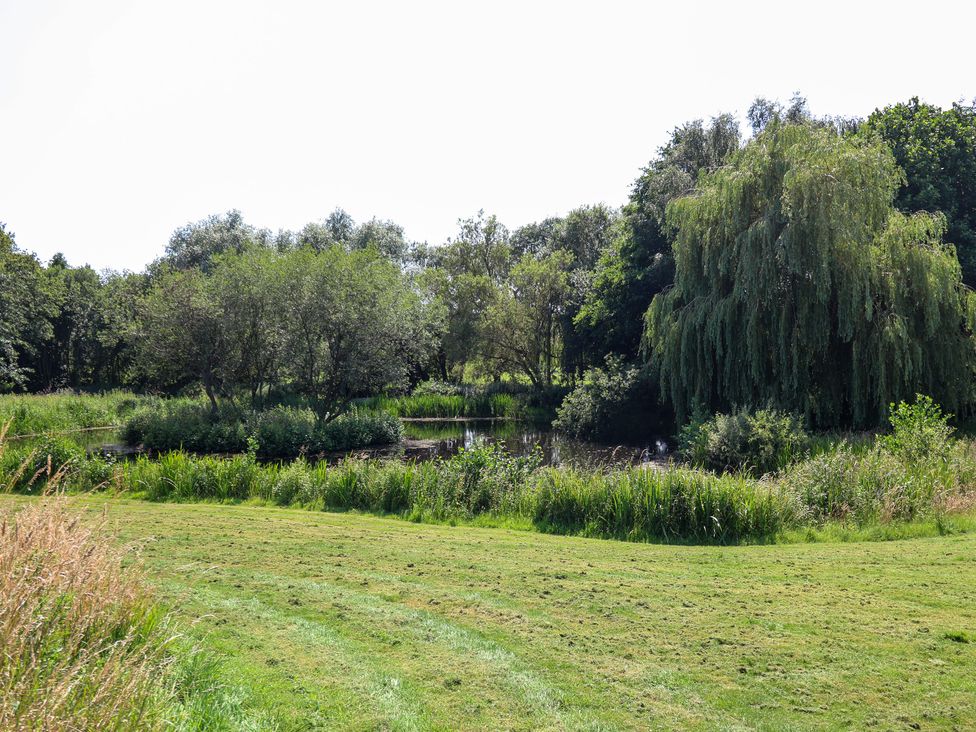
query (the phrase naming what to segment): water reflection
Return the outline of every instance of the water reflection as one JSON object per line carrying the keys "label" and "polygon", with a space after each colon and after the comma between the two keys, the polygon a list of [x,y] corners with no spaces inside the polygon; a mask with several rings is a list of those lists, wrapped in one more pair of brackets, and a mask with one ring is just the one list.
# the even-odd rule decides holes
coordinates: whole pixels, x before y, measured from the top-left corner
{"label": "water reflection", "polygon": [[[463,448],[467,449],[480,444],[501,444],[510,454],[527,455],[539,447],[544,465],[588,467],[594,468],[616,465],[632,465],[650,462],[663,463],[667,461],[668,445],[664,439],[650,439],[640,445],[610,445],[574,439],[525,422],[474,419],[470,420],[404,420],[405,440],[399,445],[323,455],[318,458],[336,462],[351,454],[368,457],[385,457],[420,461],[450,457]],[[116,428],[65,433],[61,435],[78,443],[88,451],[123,456],[138,453],[139,449],[125,446]],[[39,443],[42,438],[12,438],[21,444]]]}
{"label": "water reflection", "polygon": [[527,455],[539,448],[544,465],[560,466],[597,467],[666,461],[668,447],[665,439],[652,439],[641,445],[609,445],[575,439],[528,423],[497,420],[437,421],[416,421],[406,420],[404,424],[405,442],[396,448],[379,451],[384,454],[401,456],[405,459],[424,460],[451,456],[463,448],[467,449],[479,444],[499,444],[513,455]]}

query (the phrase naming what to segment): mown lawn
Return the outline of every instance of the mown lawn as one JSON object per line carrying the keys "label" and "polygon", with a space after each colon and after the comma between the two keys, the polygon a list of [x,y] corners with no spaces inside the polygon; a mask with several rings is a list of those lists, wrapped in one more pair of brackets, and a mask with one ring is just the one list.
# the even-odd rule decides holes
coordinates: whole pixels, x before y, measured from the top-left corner
{"label": "mown lawn", "polygon": [[192,632],[228,659],[229,679],[251,689],[253,704],[273,708],[285,729],[763,729],[973,729],[976,724],[976,535],[892,542],[728,547],[660,546],[553,536],[498,529],[421,525],[381,518],[245,506],[157,504],[85,498],[92,509],[105,505],[122,541],[141,541],[146,568],[163,598],[188,619],[200,617]]}

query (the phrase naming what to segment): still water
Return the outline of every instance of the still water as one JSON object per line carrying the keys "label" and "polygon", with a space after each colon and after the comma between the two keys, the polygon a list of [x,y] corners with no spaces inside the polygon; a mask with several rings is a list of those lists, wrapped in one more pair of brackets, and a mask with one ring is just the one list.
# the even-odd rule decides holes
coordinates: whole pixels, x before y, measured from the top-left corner
{"label": "still water", "polygon": [[526,455],[539,450],[544,465],[563,466],[596,467],[666,461],[668,446],[664,438],[648,440],[645,444],[631,445],[609,445],[575,439],[529,423],[499,420],[435,421],[418,421],[404,420],[405,442],[401,445],[385,451],[389,454],[401,455],[406,459],[426,460],[449,456],[461,450],[481,444],[498,444],[514,455]]}
{"label": "still water", "polygon": [[[638,445],[611,445],[579,440],[525,422],[485,419],[464,420],[404,420],[404,441],[399,445],[328,454],[320,457],[330,462],[339,460],[351,454],[367,457],[383,457],[422,461],[449,457],[461,450],[481,444],[498,444],[514,455],[527,455],[538,450],[544,465],[559,466],[596,467],[666,462],[669,447],[664,438],[652,439]],[[138,449],[124,445],[116,429],[98,429],[63,434],[90,451],[124,456],[139,453]],[[26,443],[38,441],[27,438]]]}

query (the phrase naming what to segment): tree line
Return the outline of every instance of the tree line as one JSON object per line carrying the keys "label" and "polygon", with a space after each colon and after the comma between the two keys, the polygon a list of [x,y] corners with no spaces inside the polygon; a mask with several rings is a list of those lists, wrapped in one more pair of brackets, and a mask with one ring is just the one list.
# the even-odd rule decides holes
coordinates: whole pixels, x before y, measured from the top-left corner
{"label": "tree line", "polygon": [[774,406],[803,414],[815,425],[877,424],[890,402],[923,390],[951,409],[964,410],[973,402],[973,300],[969,287],[976,282],[976,105],[956,104],[945,110],[915,99],[876,111],[865,120],[815,118],[799,95],[785,105],[758,98],[749,109],[746,135],[732,114],[681,124],[642,171],[620,209],[599,203],[513,229],[483,212],[459,221],[456,236],[436,245],[409,241],[397,223],[375,219],[359,224],[341,209],[294,232],[257,229],[234,210],[175,230],[162,256],[140,273],[99,272],[69,265],[61,254],[45,264],[17,246],[13,234],[0,224],[0,391],[126,387],[172,392],[199,387],[211,401],[247,399],[257,403],[279,390],[304,394],[327,418],[352,397],[407,389],[422,379],[520,379],[539,389],[600,383],[600,372],[642,382],[639,398],[675,412],[679,421],[735,407]]}

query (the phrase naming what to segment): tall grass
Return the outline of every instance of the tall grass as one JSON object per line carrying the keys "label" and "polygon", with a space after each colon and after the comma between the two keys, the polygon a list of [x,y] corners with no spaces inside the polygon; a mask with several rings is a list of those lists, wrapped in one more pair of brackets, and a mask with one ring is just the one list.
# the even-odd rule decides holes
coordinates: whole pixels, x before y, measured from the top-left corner
{"label": "tall grass", "polygon": [[241,501],[255,498],[272,504],[334,510],[356,510],[396,515],[413,520],[470,520],[484,515],[526,519],[542,531],[634,540],[654,539],[711,542],[728,542],[771,537],[783,529],[798,525],[804,514],[803,504],[777,484],[680,468],[661,470],[645,467],[603,473],[556,469],[539,470],[539,456],[513,457],[494,445],[462,451],[449,459],[420,463],[349,459],[333,465],[295,461],[287,465],[261,465],[248,456],[226,459],[171,453],[154,460],[143,456],[118,466],[117,484],[148,500],[198,500]]}
{"label": "tall grass", "polygon": [[[151,500],[261,501],[288,506],[390,513],[414,520],[470,520],[484,516],[532,522],[539,530],[634,540],[656,539],[707,542],[730,542],[772,539],[783,532],[841,522],[854,527],[935,520],[976,508],[976,451],[971,443],[954,439],[946,418],[923,403],[901,411],[892,433],[876,440],[874,445],[838,443],[833,448],[763,478],[671,466],[664,469],[646,466],[608,471],[541,468],[539,456],[514,457],[497,445],[481,445],[445,459],[418,464],[387,460],[347,459],[334,465],[297,460],[287,465],[261,465],[251,453],[227,459],[175,452],[115,464],[100,458],[73,457],[65,462],[65,478],[78,489],[108,485]],[[11,488],[32,491],[36,475],[50,475],[51,455],[32,453],[18,472],[9,473],[11,463],[0,456],[2,477]]]}
{"label": "tall grass", "polygon": [[0,530],[0,647],[4,656],[0,666],[0,729],[73,729],[126,730],[150,728],[157,721],[155,684],[165,665],[161,615],[148,600],[133,572],[121,571],[123,552],[101,540],[99,528],[86,525],[77,517],[69,514],[63,497],[30,504],[16,512],[4,510]]}
{"label": "tall grass", "polygon": [[423,394],[400,397],[386,397],[382,396],[359,400],[357,404],[367,409],[383,411],[404,418],[484,418],[488,417],[501,418],[519,418],[523,412],[523,405],[514,395],[502,393],[463,395]]}
{"label": "tall grass", "polygon": [[[57,732],[72,730],[199,730],[277,729],[274,718],[245,708],[246,694],[223,683],[220,661],[189,642],[178,632],[172,619],[154,603],[137,569],[132,566],[127,548],[114,543],[106,528],[106,519],[91,521],[71,512],[65,495],[57,491],[62,482],[85,475],[81,465],[58,464],[51,454],[38,457],[45,465],[27,484],[43,496],[27,503],[0,503],[0,729]],[[29,463],[2,475],[7,487],[16,483],[15,475],[29,475],[35,468]],[[10,467],[4,426],[0,428],[0,464]]]}
{"label": "tall grass", "polygon": [[54,732],[90,730],[128,732],[132,730],[218,731],[244,729],[276,730],[276,720],[262,711],[245,708],[246,694],[224,683],[221,660],[193,645],[178,631],[172,618],[153,603],[138,572],[123,565],[127,551],[111,541],[103,519],[92,523],[71,512],[65,496],[53,495],[21,506],[0,509],[0,729]]}
{"label": "tall grass", "polygon": [[603,474],[548,469],[543,474],[535,500],[533,517],[537,525],[552,531],[631,540],[658,538],[700,542],[730,542],[773,537],[782,530],[796,525],[803,516],[803,507],[795,497],[776,484],[728,475],[719,476],[695,470],[676,468],[660,470],[644,466]]}
{"label": "tall grass", "polygon": [[140,404],[147,399],[122,390],[96,395],[83,395],[66,392],[43,395],[0,395],[0,424],[9,424],[8,436],[13,436],[117,425]]}

